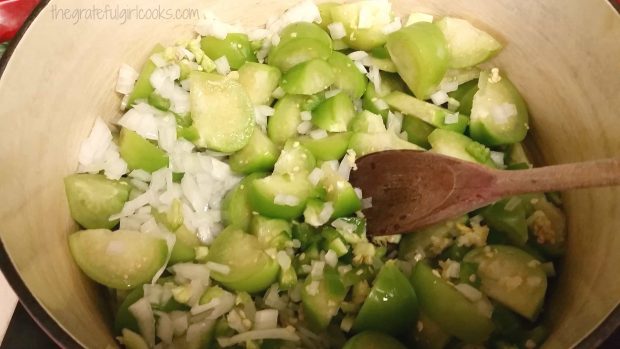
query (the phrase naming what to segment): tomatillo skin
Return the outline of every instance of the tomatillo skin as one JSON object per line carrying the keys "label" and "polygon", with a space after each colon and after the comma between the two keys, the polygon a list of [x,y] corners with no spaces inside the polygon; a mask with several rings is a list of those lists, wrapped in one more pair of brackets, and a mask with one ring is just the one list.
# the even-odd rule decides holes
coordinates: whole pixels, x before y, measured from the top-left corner
{"label": "tomatillo skin", "polygon": [[353,326],[353,330],[357,332],[368,330],[374,330],[397,336],[403,334],[410,329],[417,319],[418,313],[418,303],[415,291],[406,277],[398,268],[395,264],[388,262],[380,271],[375,280],[374,284],[368,297],[362,306]]}

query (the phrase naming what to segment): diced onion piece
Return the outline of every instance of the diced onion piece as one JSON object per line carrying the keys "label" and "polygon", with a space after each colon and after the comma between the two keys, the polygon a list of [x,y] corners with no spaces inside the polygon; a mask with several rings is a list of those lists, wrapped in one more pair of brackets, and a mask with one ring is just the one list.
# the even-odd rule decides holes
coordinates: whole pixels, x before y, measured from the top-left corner
{"label": "diced onion piece", "polygon": [[482,293],[471,285],[465,283],[461,283],[454,286],[461,293],[469,300],[473,302],[475,302],[479,301],[482,297]]}
{"label": "diced onion piece", "polygon": [[516,196],[508,200],[509,201],[505,204],[504,209],[507,211],[512,211],[516,208],[518,207],[521,202],[521,198]]}
{"label": "diced onion piece", "polygon": [[120,68],[116,85],[116,92],[126,95],[130,94],[134,88],[135,83],[139,75],[139,73],[132,67],[126,64],[122,64]]}
{"label": "diced onion piece", "polygon": [[129,312],[133,315],[137,322],[142,336],[148,344],[152,347],[155,343],[155,320],[152,308],[150,303],[146,298],[142,298],[133,304],[128,308]]}
{"label": "diced onion piece", "polygon": [[229,274],[231,269],[229,266],[209,261],[209,262],[206,263],[207,268],[208,268],[212,271],[217,272],[224,275],[228,275]]}
{"label": "diced onion piece", "polygon": [[382,28],[382,32],[387,35],[388,35],[399,30],[402,26],[401,19],[397,17],[394,21],[386,25]]}
{"label": "diced onion piece", "polygon": [[455,113],[446,114],[444,118],[444,124],[449,125],[458,123],[459,119],[459,112]]}
{"label": "diced onion piece", "polygon": [[260,330],[250,331],[230,337],[218,337],[217,340],[221,347],[229,347],[240,343],[244,343],[248,341],[270,339],[278,339],[288,341],[299,341],[299,336],[295,332],[294,328],[289,327],[287,328],[283,328]]}
{"label": "diced onion piece", "polygon": [[216,67],[216,71],[221,75],[227,75],[231,72],[231,68],[226,56],[223,56],[213,61],[215,62]]}
{"label": "diced onion piece", "polygon": [[327,137],[328,135],[326,131],[321,129],[317,129],[310,132],[310,137],[313,139],[322,139]]}
{"label": "diced onion piece", "polygon": [[504,155],[506,155],[502,152],[492,151],[490,153],[491,160],[500,168],[502,168],[505,166],[504,161]]}
{"label": "diced onion piece", "polygon": [[434,93],[430,96],[433,103],[433,104],[437,105],[441,105],[447,102],[448,102],[449,97],[445,91],[440,90]]}
{"label": "diced onion piece", "polygon": [[202,341],[207,334],[214,328],[215,324],[215,320],[211,319],[208,319],[203,321],[196,323],[191,324],[188,328],[186,332],[186,340],[189,348],[196,348],[200,347]]}
{"label": "diced onion piece", "polygon": [[189,325],[187,312],[181,311],[174,311],[169,314],[171,319],[173,327],[174,332],[174,336],[179,336],[187,331]]}
{"label": "diced onion piece", "polygon": [[209,285],[210,269],[208,266],[200,264],[186,263],[178,263],[169,268],[170,271],[175,274],[175,278],[179,284],[183,284],[189,281],[194,280],[199,281],[202,285],[207,286]]}
{"label": "diced onion piece", "polygon": [[336,253],[332,250],[330,248],[325,255],[325,261],[327,264],[328,265],[335,268],[338,262],[338,257]]}
{"label": "diced onion piece", "polygon": [[305,134],[309,133],[313,126],[311,122],[309,121],[303,121],[298,125],[297,130],[297,132],[300,134]]}
{"label": "diced onion piece", "polygon": [[361,206],[362,204],[362,209],[367,209],[372,208],[372,197],[370,197],[362,199]]}
{"label": "diced onion piece", "polygon": [[386,101],[380,98],[375,99],[373,102],[376,108],[381,111],[390,109],[389,108],[389,106]]}
{"label": "diced onion piece", "polygon": [[333,40],[338,40],[344,38],[346,35],[346,30],[342,22],[335,22],[328,25],[328,28],[330,35]]}
{"label": "diced onion piece", "polygon": [[308,177],[308,179],[315,187],[323,177],[324,175],[323,170],[322,170],[319,168],[314,168],[310,173]]}
{"label": "diced onion piece", "polygon": [[349,54],[348,55],[349,58],[354,61],[362,61],[369,56],[367,52],[363,51],[355,51]]}
{"label": "diced onion piece", "polygon": [[157,330],[157,335],[164,343],[168,344],[172,343],[172,341],[174,334],[174,326],[170,317],[167,313],[162,312],[158,312]]}
{"label": "diced onion piece", "polygon": [[274,198],[274,203],[278,205],[291,206],[295,206],[299,205],[300,201],[300,200],[297,196],[282,194],[277,194]]}
{"label": "diced onion piece", "polygon": [[459,81],[451,81],[447,80],[449,81],[442,81],[440,85],[440,90],[441,90],[447,93],[452,92],[457,90],[459,85],[458,82]]}
{"label": "diced onion piece", "polygon": [[303,121],[311,121],[312,119],[312,113],[309,111],[302,111],[300,114],[302,122]]}
{"label": "diced onion piece", "polygon": [[325,92],[325,98],[328,99],[340,93],[342,91],[339,89],[332,89]]}
{"label": "diced onion piece", "polygon": [[432,23],[434,19],[433,15],[417,12],[413,12],[409,16],[405,26],[408,26],[418,22],[427,22]]}
{"label": "diced onion piece", "polygon": [[359,71],[363,74],[367,74],[368,72],[368,71],[361,61],[354,61],[354,64]]}
{"label": "diced onion piece", "polygon": [[288,270],[291,266],[291,259],[289,255],[284,251],[278,251],[276,257],[276,259],[282,270]]}
{"label": "diced onion piece", "polygon": [[388,112],[387,125],[387,130],[395,134],[400,134],[402,128],[403,120],[403,115],[400,113],[394,113],[390,112]]}
{"label": "diced onion piece", "polygon": [[261,310],[256,312],[254,318],[254,325],[253,330],[261,330],[272,329],[277,328],[278,322],[278,310],[274,309],[267,309]]}

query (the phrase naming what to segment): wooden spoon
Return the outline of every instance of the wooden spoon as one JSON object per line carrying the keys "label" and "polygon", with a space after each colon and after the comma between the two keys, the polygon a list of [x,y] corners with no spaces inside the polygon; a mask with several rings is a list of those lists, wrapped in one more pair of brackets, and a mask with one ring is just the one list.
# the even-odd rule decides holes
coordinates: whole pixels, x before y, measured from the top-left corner
{"label": "wooden spoon", "polygon": [[367,233],[375,236],[407,233],[466,213],[494,202],[502,198],[519,194],[613,185],[620,185],[620,158],[543,167],[525,170],[508,171],[491,169],[481,165],[429,152],[406,150],[394,150],[375,153],[360,158],[357,162],[357,170],[351,173],[351,183],[362,190],[364,197],[372,197],[372,207],[363,211],[367,218]]}

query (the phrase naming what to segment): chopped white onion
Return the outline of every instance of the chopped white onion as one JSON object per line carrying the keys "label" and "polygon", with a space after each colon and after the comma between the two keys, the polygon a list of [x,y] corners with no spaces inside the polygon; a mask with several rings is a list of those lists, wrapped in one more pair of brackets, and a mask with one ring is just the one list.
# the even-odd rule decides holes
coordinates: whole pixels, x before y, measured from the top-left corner
{"label": "chopped white onion", "polygon": [[188,328],[189,324],[188,317],[188,313],[183,311],[172,311],[169,315],[171,319],[173,326],[174,336],[179,336],[186,332]]}
{"label": "chopped white onion", "polygon": [[311,138],[316,140],[326,138],[328,135],[326,131],[322,129],[318,129],[310,132],[310,136]]}
{"label": "chopped white onion", "polygon": [[410,14],[407,21],[405,26],[408,26],[418,22],[427,22],[432,23],[434,19],[433,15],[427,14],[425,13],[415,12]]}
{"label": "chopped white onion", "polygon": [[274,204],[288,206],[295,206],[299,205],[300,201],[300,199],[296,196],[284,194],[277,194],[274,198]]}
{"label": "chopped white onion", "polygon": [[158,318],[157,323],[157,327],[156,331],[157,335],[163,342],[167,344],[171,344],[174,334],[174,327],[172,321],[170,317],[167,313],[161,312],[157,312]]}
{"label": "chopped white onion", "polygon": [[402,114],[397,112],[392,114],[391,110],[389,113],[388,111],[387,126],[387,130],[395,134],[400,134],[402,128],[403,120],[403,116]]}
{"label": "chopped white onion", "polygon": [[300,114],[302,122],[303,121],[311,121],[312,119],[312,113],[309,111],[302,111]]}
{"label": "chopped white onion", "polygon": [[328,25],[328,28],[330,35],[333,40],[338,40],[344,38],[346,35],[346,30],[342,22],[335,22]]}
{"label": "chopped white onion", "polygon": [[227,75],[231,72],[231,68],[226,56],[222,56],[215,60],[214,61],[214,62],[216,66],[216,71],[221,75]]}
{"label": "chopped white onion", "polygon": [[444,124],[449,125],[458,123],[459,119],[459,113],[457,112],[455,113],[450,113],[445,115],[444,120]]}
{"label": "chopped white onion", "polygon": [[200,322],[191,324],[188,328],[186,332],[186,340],[189,348],[200,348],[205,337],[208,333],[212,331],[215,325],[215,320],[211,319],[207,319]]}
{"label": "chopped white onion", "polygon": [[308,179],[315,187],[323,177],[324,175],[324,171],[319,168],[314,168],[310,173],[308,177]]}
{"label": "chopped white onion", "polygon": [[402,28],[401,18],[396,17],[392,22],[386,25],[382,28],[382,32],[387,35],[397,31]]}
{"label": "chopped white onion", "polygon": [[300,341],[299,336],[295,332],[294,328],[290,327],[286,328],[282,328],[261,330],[250,331],[230,337],[218,337],[217,340],[221,347],[227,347],[235,345],[235,344],[244,343],[248,341],[270,339],[278,339],[288,341]]}
{"label": "chopped white onion", "polygon": [[256,312],[254,318],[254,325],[253,330],[261,330],[272,329],[277,328],[278,320],[278,310],[274,309],[267,309],[261,310]]}
{"label": "chopped white onion", "polygon": [[473,302],[475,302],[479,301],[482,297],[482,293],[471,285],[464,283],[460,283],[454,286],[454,287],[468,299]]}
{"label": "chopped white onion", "polygon": [[369,56],[367,52],[363,51],[355,51],[353,52],[348,54],[348,56],[351,60],[356,61],[362,61],[368,57]]}
{"label": "chopped white onion", "polygon": [[206,267],[211,271],[213,271],[224,275],[228,275],[230,273],[231,269],[229,266],[209,261],[209,262],[206,263]]}
{"label": "chopped white onion", "polygon": [[120,68],[116,85],[116,91],[124,95],[128,95],[133,91],[135,83],[138,78],[139,74],[134,68],[126,64],[122,64]]}
{"label": "chopped white onion", "polygon": [[309,133],[313,126],[311,122],[307,121],[303,121],[298,125],[297,130],[297,132],[300,134],[307,134]]}
{"label": "chopped white onion", "polygon": [[288,270],[291,266],[291,259],[289,255],[284,251],[278,251],[276,257],[276,259],[278,263],[282,270]]}
{"label": "chopped white onion", "polygon": [[437,105],[441,105],[448,102],[449,97],[445,91],[440,90],[434,93],[430,96],[433,103],[433,104]]}
{"label": "chopped white onion", "polygon": [[337,95],[341,93],[342,91],[339,89],[332,89],[325,92],[325,98],[328,99]]}
{"label": "chopped white onion", "polygon": [[491,160],[500,168],[504,168],[505,164],[504,163],[504,158],[505,154],[503,152],[491,151],[490,154]]}
{"label": "chopped white onion", "polygon": [[183,284],[193,280],[199,281],[203,286],[208,286],[210,283],[210,270],[207,266],[202,264],[184,263],[178,263],[168,268],[175,275],[175,279],[179,284]]}
{"label": "chopped white onion", "polygon": [[152,346],[155,344],[155,320],[153,312],[151,306],[150,302],[146,298],[141,298],[130,306],[128,307],[129,312],[133,315],[136,320],[142,336],[149,345]]}
{"label": "chopped white onion", "polygon": [[325,261],[327,264],[328,265],[332,267],[336,267],[338,261],[338,257],[336,253],[332,250],[330,248],[325,255]]}
{"label": "chopped white onion", "polygon": [[372,207],[372,197],[370,197],[362,199],[361,205],[362,203],[362,209],[368,209]]}

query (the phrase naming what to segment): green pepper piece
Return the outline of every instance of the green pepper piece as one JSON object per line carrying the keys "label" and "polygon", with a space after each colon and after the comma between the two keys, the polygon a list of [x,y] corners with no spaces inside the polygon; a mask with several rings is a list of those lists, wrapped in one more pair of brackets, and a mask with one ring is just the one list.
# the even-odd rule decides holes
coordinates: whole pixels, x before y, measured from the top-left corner
{"label": "green pepper piece", "polygon": [[399,74],[417,98],[424,100],[428,99],[437,89],[447,70],[449,58],[446,39],[436,24],[425,22],[419,22],[403,28],[389,35],[386,46]]}
{"label": "green pepper piece", "polygon": [[148,103],[152,106],[160,110],[164,111],[168,111],[170,108],[171,103],[169,99],[163,97],[157,93],[155,92],[154,92],[149,95],[148,99]]}
{"label": "green pepper piece", "polygon": [[275,144],[266,136],[260,128],[256,127],[247,145],[237,152],[230,156],[229,160],[229,164],[232,170],[238,173],[249,174],[255,172],[271,171],[275,164],[279,155],[279,150]]}
{"label": "green pepper piece", "polygon": [[358,334],[349,339],[346,343],[343,349],[407,349],[404,345],[394,338],[380,332],[371,331],[367,331]]}
{"label": "green pepper piece", "polygon": [[229,33],[224,40],[211,36],[203,37],[201,41],[201,48],[207,56],[213,60],[216,60],[223,56],[227,59],[231,69],[237,70],[246,62],[258,62],[252,50],[250,42],[246,34],[236,33]]}
{"label": "green pepper piece", "polygon": [[285,74],[282,80],[281,87],[285,92],[290,94],[313,95],[322,91],[330,87],[335,81],[336,77],[330,65],[323,60],[317,59],[313,59],[295,66],[287,72]]}
{"label": "green pepper piece", "polygon": [[526,104],[516,88],[504,74],[496,74],[484,70],[480,75],[478,86],[479,90],[474,97],[471,115],[470,134],[472,138],[486,145],[492,146],[510,144],[520,142],[524,139],[529,128],[529,116]]}
{"label": "green pepper piece", "polygon": [[65,177],[64,181],[67,198],[72,218],[77,221],[80,225],[88,229],[104,228],[111,229],[119,223],[119,220],[110,221],[109,217],[120,212],[126,202],[129,198],[130,187],[126,182],[111,180],[102,175],[96,174],[75,174]]}
{"label": "green pepper piece", "polygon": [[162,212],[156,209],[151,212],[157,223],[162,224],[170,231],[176,231],[183,223],[184,218],[181,209],[181,204],[180,200],[176,199],[171,203],[169,210],[165,212]]}
{"label": "green pepper piece", "polygon": [[154,89],[151,85],[150,81],[150,77],[157,67],[151,60],[150,58],[152,55],[160,53],[164,51],[164,47],[158,43],[150,53],[149,56],[144,64],[137,80],[134,86],[133,90],[129,95],[127,105],[129,107],[133,106],[137,100],[146,100],[152,93]]}
{"label": "green pepper piece", "polygon": [[226,287],[236,291],[257,292],[267,289],[277,278],[280,269],[278,263],[263,251],[257,237],[246,233],[235,227],[228,227],[217,236],[211,245],[209,254],[207,258],[209,261],[225,265],[230,267],[230,273],[224,274],[214,271],[211,272],[211,278],[219,282]]}
{"label": "green pepper piece", "polygon": [[528,239],[528,230],[525,212],[521,203],[518,203],[512,207],[506,208],[507,204],[513,205],[513,200],[522,200],[517,197],[515,198],[502,200],[481,210],[480,213],[489,227],[506,235],[512,244],[519,246],[524,246]]}
{"label": "green pepper piece", "polygon": [[363,304],[356,318],[352,329],[357,332],[369,330],[373,330],[382,332],[396,336],[404,334],[416,322],[418,313],[418,304],[416,295],[413,288],[407,279],[398,268],[395,263],[388,262],[381,269],[375,280],[369,295]]}
{"label": "green pepper piece", "polygon": [[470,301],[455,288],[439,277],[434,274],[429,266],[422,262],[416,264],[411,279],[413,285],[420,304],[420,309],[441,327],[446,332],[468,343],[481,343],[488,339],[494,328],[492,321],[478,311],[476,305]]}
{"label": "green pepper piece", "polygon": [[431,125],[425,122],[418,118],[408,115],[404,115],[402,127],[403,131],[407,132],[408,141],[417,145],[424,148],[430,148],[430,144],[428,141],[428,137],[432,132],[436,128]]}
{"label": "green pepper piece", "polygon": [[348,94],[351,98],[356,99],[361,98],[364,94],[368,81],[365,75],[357,68],[352,60],[347,56],[339,52],[333,52],[327,62],[331,65],[337,78],[334,83],[334,87],[342,90]]}
{"label": "green pepper piece", "polygon": [[316,228],[313,227],[306,223],[298,223],[294,222],[292,232],[293,238],[300,241],[301,245],[301,250],[304,251],[311,245],[317,242],[321,239],[321,235],[319,233]]}
{"label": "green pepper piece", "polygon": [[448,93],[449,97],[456,99],[459,103],[458,112],[466,115],[470,115],[471,113],[474,95],[478,92],[478,80],[476,79],[467,82],[459,86],[457,90],[452,92]]}
{"label": "green pepper piece", "polygon": [[168,155],[156,145],[143,138],[135,132],[125,128],[121,130],[119,141],[119,151],[122,158],[127,164],[130,169],[141,169],[151,173],[168,166],[169,162]]}
{"label": "green pepper piece", "polygon": [[459,279],[461,283],[466,283],[474,287],[479,288],[481,284],[480,279],[477,275],[478,265],[474,263],[466,262],[462,261],[460,264]]}
{"label": "green pepper piece", "polygon": [[139,327],[137,322],[135,318],[131,313],[128,308],[133,304],[144,296],[143,287],[141,286],[133,289],[129,292],[118,308],[115,316],[114,329],[115,333],[120,334],[123,329],[127,329],[131,330],[135,332],[139,332]]}

